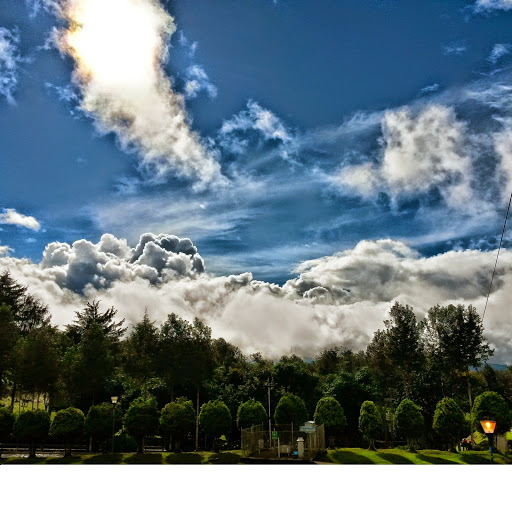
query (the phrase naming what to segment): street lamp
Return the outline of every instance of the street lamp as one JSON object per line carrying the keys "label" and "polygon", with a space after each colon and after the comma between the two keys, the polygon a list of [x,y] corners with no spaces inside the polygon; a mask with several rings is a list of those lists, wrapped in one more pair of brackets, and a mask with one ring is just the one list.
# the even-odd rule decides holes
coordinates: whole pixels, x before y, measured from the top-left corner
{"label": "street lamp", "polygon": [[268,393],[268,412],[269,432],[269,448],[270,450],[272,441],[271,420],[271,389],[276,386],[273,378],[272,376],[272,380],[268,379],[267,380],[264,384],[265,387],[267,387]]}
{"label": "street lamp", "polygon": [[114,452],[114,445],[115,425],[115,413],[116,405],[118,401],[118,396],[111,396],[111,401],[113,405],[113,411],[112,430],[112,455]]}
{"label": "street lamp", "polygon": [[489,442],[489,447],[491,459],[491,463],[493,463],[493,445],[494,433],[496,425],[496,421],[487,419],[485,420],[481,420],[481,425],[488,438]]}

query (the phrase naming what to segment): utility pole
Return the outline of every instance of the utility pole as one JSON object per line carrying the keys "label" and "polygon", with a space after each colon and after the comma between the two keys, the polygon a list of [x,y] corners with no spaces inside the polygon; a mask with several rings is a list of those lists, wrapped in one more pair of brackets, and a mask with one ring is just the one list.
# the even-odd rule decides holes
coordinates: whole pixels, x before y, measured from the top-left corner
{"label": "utility pole", "polygon": [[271,389],[276,386],[275,385],[274,379],[270,380],[270,377],[264,384],[265,387],[267,387],[268,395],[268,411],[269,433],[269,449],[271,446],[272,439],[271,424]]}

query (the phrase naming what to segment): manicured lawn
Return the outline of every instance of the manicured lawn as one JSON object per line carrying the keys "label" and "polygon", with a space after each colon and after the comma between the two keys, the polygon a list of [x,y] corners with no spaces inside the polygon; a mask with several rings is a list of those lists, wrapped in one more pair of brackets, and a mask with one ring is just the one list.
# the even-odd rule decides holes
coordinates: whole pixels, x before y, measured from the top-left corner
{"label": "manicured lawn", "polygon": [[[344,449],[329,450],[321,459],[321,461],[342,464],[451,464],[490,464],[490,454],[486,451],[472,451],[453,453],[435,450],[421,450],[416,453],[411,453],[407,451],[399,449],[386,449],[375,451],[358,448],[348,448]],[[510,456],[505,456],[498,454],[494,454],[494,462],[500,464],[512,464],[512,459]]]}
{"label": "manicured lawn", "polygon": [[241,451],[229,451],[219,453],[209,452],[173,453],[158,452],[154,453],[146,453],[142,455],[132,453],[118,454],[86,454],[69,457],[38,457],[34,459],[29,459],[25,457],[1,458],[1,464],[239,464],[241,455]]}

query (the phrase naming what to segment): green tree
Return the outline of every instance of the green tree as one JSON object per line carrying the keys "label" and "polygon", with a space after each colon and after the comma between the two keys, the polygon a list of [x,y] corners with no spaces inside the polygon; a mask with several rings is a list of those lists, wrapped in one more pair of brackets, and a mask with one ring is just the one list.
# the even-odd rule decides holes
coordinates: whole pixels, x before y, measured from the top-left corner
{"label": "green tree", "polygon": [[183,397],[179,397],[175,401],[165,405],[161,412],[160,420],[160,424],[162,431],[170,435],[170,444],[169,448],[172,449],[172,443],[174,440],[175,451],[179,451],[181,444],[192,431],[193,433],[196,420],[194,409],[192,402]]}
{"label": "green tree", "polygon": [[117,412],[114,418],[114,405],[110,403],[104,402],[95,406],[91,406],[85,419],[85,432],[96,441],[100,443],[101,449],[105,454],[108,450],[109,444],[112,440],[112,431],[118,431],[122,425],[122,418],[121,411]]}
{"label": "green tree", "polygon": [[410,451],[414,451],[414,441],[418,439],[422,436],[424,427],[424,419],[420,408],[409,399],[403,399],[397,408],[394,415],[394,426],[397,436],[406,437]]}
{"label": "green tree", "polygon": [[16,439],[21,442],[27,442],[29,445],[29,457],[36,457],[36,443],[47,438],[50,427],[50,417],[45,411],[39,410],[22,412],[17,418],[14,425],[13,433]]}
{"label": "green tree", "polygon": [[450,446],[451,451],[455,451],[455,444],[462,438],[466,424],[464,414],[454,399],[450,398],[445,398],[438,402],[434,415],[433,428],[437,435]]}
{"label": "green tree", "polygon": [[15,419],[15,417],[11,410],[6,407],[0,407],[0,458],[1,456],[3,443],[8,440],[13,430]]}
{"label": "green tree", "polygon": [[314,416],[314,421],[316,425],[324,425],[325,430],[330,442],[331,447],[333,447],[336,436],[347,427],[347,421],[343,409],[340,404],[335,398],[329,397],[325,397],[318,400]]}
{"label": "green tree", "polygon": [[370,401],[365,401],[361,407],[359,419],[359,429],[364,437],[370,442],[369,449],[371,450],[375,450],[375,441],[383,432],[383,426],[380,414],[374,402]]}
{"label": "green tree", "polygon": [[237,425],[239,429],[244,429],[267,422],[268,416],[263,405],[254,399],[250,399],[240,405],[237,412]]}
{"label": "green tree", "polygon": [[0,304],[0,396],[3,396],[4,387],[7,379],[7,373],[11,366],[11,354],[19,334],[19,332],[12,313],[11,307],[4,303]]}
{"label": "green tree", "polygon": [[304,401],[298,396],[291,394],[285,394],[280,400],[275,410],[274,417],[276,424],[281,425],[290,424],[292,423],[298,427],[308,419],[308,415]]}
{"label": "green tree", "polygon": [[495,392],[488,391],[476,396],[474,404],[474,417],[477,428],[480,432],[484,432],[479,421],[489,419],[496,421],[495,433],[500,434],[506,433],[511,427],[511,412],[506,402],[502,396]]}
{"label": "green tree", "polygon": [[124,417],[124,425],[129,435],[137,441],[138,453],[144,453],[144,440],[146,436],[153,435],[158,431],[159,423],[159,413],[155,399],[145,400],[140,398],[133,401]]}
{"label": "green tree", "polygon": [[65,443],[65,456],[71,456],[71,446],[73,441],[82,437],[84,432],[84,422],[85,418],[83,412],[79,409],[70,407],[70,408],[59,410],[53,419],[50,429],[50,436],[56,439],[62,439]]}
{"label": "green tree", "polygon": [[222,435],[228,434],[231,428],[232,417],[228,407],[220,400],[213,400],[202,405],[199,417],[199,423],[206,434],[213,437],[213,447],[216,452],[217,450],[217,439]]}

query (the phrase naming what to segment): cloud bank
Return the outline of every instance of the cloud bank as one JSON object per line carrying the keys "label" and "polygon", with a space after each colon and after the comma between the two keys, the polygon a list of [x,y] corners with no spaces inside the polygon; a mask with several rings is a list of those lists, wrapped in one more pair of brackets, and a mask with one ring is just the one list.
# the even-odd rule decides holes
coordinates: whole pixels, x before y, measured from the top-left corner
{"label": "cloud bank", "polygon": [[9,209],[4,209],[4,213],[0,213],[0,224],[6,224],[15,225],[28,228],[35,231],[39,231],[41,226],[37,219],[32,216],[27,216],[19,213],[14,209],[7,208]]}
{"label": "cloud bank", "polygon": [[191,128],[184,105],[183,97],[175,92],[169,79],[162,68],[167,56],[167,41],[176,29],[173,18],[163,9],[158,0],[61,0],[57,4],[57,11],[67,27],[54,32],[56,43],[61,52],[73,57],[75,65],[73,80],[81,92],[81,109],[96,120],[98,129],[104,133],[115,132],[124,150],[136,150],[142,158],[143,164],[154,171],[154,177],[162,179],[170,174],[193,181],[197,189],[226,183],[214,154]]}
{"label": "cloud bank", "polygon": [[[495,254],[473,250],[453,251],[427,258],[422,257],[405,243],[393,240],[362,241],[353,248],[333,255],[305,262],[297,268],[298,276],[281,286],[253,279],[250,273],[217,277],[204,272],[202,261],[191,241],[167,235],[144,234],[134,248],[124,240],[105,233],[97,244],[82,239],[71,245],[56,242],[48,245],[39,264],[10,257],[0,258],[0,272],[7,269],[33,293],[49,304],[55,321],[60,324],[71,323],[75,311],[83,306],[85,300],[101,300],[104,308],[113,304],[130,323],[139,321],[146,308],[153,319],[161,323],[169,313],[174,312],[188,319],[198,316],[212,327],[214,336],[221,336],[238,345],[247,353],[258,351],[273,357],[288,353],[291,347],[304,356],[312,356],[330,344],[344,344],[355,350],[364,349],[382,323],[395,300],[412,305],[420,319],[432,305],[454,303],[473,304],[482,313]],[[512,362],[511,318],[509,312],[509,301],[512,291],[512,250],[503,250],[485,319],[486,335],[496,348],[496,360]]]}

